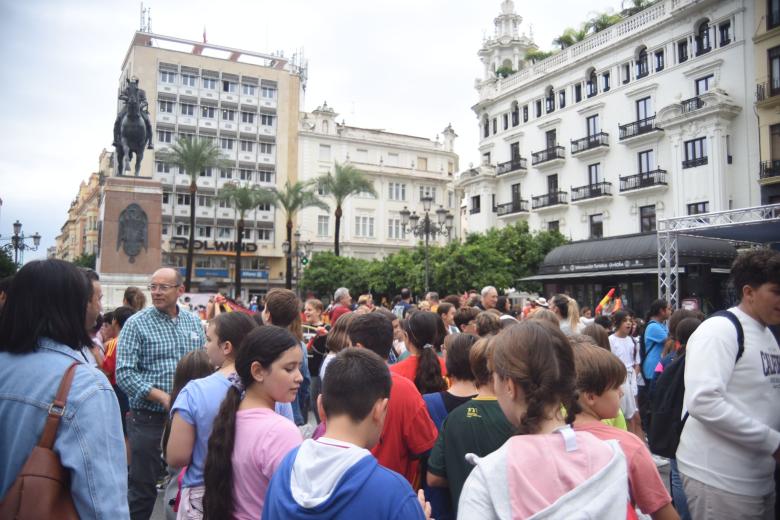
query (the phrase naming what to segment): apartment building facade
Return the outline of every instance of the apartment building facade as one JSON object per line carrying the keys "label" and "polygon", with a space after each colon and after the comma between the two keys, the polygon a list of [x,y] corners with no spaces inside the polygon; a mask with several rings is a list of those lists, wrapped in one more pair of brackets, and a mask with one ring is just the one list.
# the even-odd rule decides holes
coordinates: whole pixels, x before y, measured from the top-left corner
{"label": "apartment building facade", "polygon": [[760,151],[759,183],[761,192],[761,200],[763,204],[780,203],[780,0],[758,0],[756,4],[754,20],[755,34],[752,39],[755,47],[756,97],[755,109],[758,120]]}

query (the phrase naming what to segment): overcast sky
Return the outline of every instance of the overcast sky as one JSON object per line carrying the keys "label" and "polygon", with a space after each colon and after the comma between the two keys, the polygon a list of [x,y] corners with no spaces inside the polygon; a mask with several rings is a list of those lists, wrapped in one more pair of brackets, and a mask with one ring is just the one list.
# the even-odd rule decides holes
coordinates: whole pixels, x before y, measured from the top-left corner
{"label": "overcast sky", "polygon": [[[311,110],[325,100],[350,124],[433,138],[450,122],[459,136],[455,146],[463,169],[478,161],[477,119],[470,107],[477,102],[474,80],[483,71],[476,53],[485,34],[493,34],[493,19],[499,12],[501,0],[180,0],[149,0],[153,32],[200,41],[205,24],[209,43],[270,53],[282,49],[287,57],[302,47],[310,67],[304,110]],[[38,230],[44,237],[39,252],[27,254],[25,261],[44,256],[46,247],[53,245],[81,182],[97,169],[99,151],[110,146],[120,66],[135,30],[139,27],[140,2],[121,0],[0,0],[0,62],[3,72],[0,84],[0,199],[0,241],[12,234],[12,223],[18,219],[28,235]],[[595,10],[620,8],[620,0],[552,0],[544,1],[516,0],[516,10],[523,18],[521,32],[533,31],[534,39],[541,49],[550,49],[552,39],[566,27],[580,24]]]}

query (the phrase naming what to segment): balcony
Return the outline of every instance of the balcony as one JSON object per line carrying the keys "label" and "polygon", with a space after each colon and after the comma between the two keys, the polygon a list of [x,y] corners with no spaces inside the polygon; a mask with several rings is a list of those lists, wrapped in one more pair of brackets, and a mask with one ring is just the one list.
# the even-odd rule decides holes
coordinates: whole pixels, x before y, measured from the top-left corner
{"label": "balcony", "polygon": [[681,102],[682,112],[685,113],[689,113],[695,111],[704,107],[704,102],[699,96],[695,96],[695,97],[687,99]]}
{"label": "balcony", "polygon": [[701,166],[708,164],[708,157],[704,156],[690,159],[683,160],[682,164],[682,168],[685,169]]}
{"label": "balcony", "polygon": [[557,145],[532,154],[532,165],[540,167],[552,166],[561,164],[565,159],[565,147]]}
{"label": "balcony", "polygon": [[771,80],[756,85],[756,103],[765,107],[772,106],[776,104],[780,104],[780,80]]}
{"label": "balcony", "polygon": [[506,162],[500,163],[497,166],[496,175],[499,176],[514,173],[525,173],[527,170],[527,159],[522,157],[516,157],[511,160]]}
{"label": "balcony", "polygon": [[770,161],[763,161],[760,165],[760,184],[769,184],[780,183],[780,160],[772,160]]}
{"label": "balcony", "polygon": [[469,209],[469,214],[473,215],[481,212],[481,208],[479,207],[474,207]]}
{"label": "balcony", "polygon": [[538,196],[532,197],[532,209],[539,210],[548,209],[567,204],[568,193],[562,190],[554,191]]}
{"label": "balcony", "polygon": [[610,182],[604,181],[579,187],[571,187],[572,194],[571,199],[572,203],[592,202],[607,197],[611,197],[612,185]]}
{"label": "balcony", "polygon": [[571,141],[571,152],[573,156],[590,157],[599,154],[608,150],[609,142],[609,134],[605,132],[598,132],[598,133],[579,139]]}
{"label": "balcony", "polygon": [[655,121],[656,117],[654,114],[653,116],[638,120],[634,122],[623,125],[619,125],[619,140],[626,143],[640,141],[640,137],[651,135],[654,136],[657,131],[662,131],[661,127],[657,127]]}
{"label": "balcony", "polygon": [[496,206],[496,212],[498,217],[500,217],[520,213],[528,213],[528,201],[520,199],[507,203],[500,204]]}
{"label": "balcony", "polygon": [[655,170],[641,173],[624,177],[620,177],[620,192],[643,192],[661,190],[667,189],[667,171],[662,169]]}

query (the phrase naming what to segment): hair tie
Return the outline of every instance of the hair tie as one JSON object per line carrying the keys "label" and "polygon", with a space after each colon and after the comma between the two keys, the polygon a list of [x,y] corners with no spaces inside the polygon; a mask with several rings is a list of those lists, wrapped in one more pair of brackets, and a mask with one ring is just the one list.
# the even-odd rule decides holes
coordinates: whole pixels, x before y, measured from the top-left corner
{"label": "hair tie", "polygon": [[245,393],[245,387],[240,377],[237,373],[231,373],[227,378],[231,385],[238,390],[242,397],[242,399]]}
{"label": "hair tie", "polygon": [[423,349],[432,349],[433,347],[433,345],[429,343],[426,343],[423,347]]}

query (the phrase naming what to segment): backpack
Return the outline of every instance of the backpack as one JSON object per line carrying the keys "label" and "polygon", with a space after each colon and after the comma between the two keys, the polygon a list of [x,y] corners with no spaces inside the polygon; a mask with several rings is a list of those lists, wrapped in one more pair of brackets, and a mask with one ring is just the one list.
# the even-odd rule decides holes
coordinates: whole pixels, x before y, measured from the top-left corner
{"label": "backpack", "polygon": [[[687,412],[682,417],[683,401],[685,389],[684,375],[686,354],[682,353],[666,367],[657,380],[654,399],[651,405],[651,419],[647,434],[649,447],[652,453],[669,458],[675,458],[676,453],[682,431],[688,416]],[[719,316],[729,319],[734,325],[737,331],[738,349],[735,365],[744,354],[744,332],[738,318],[731,311],[720,311],[713,314],[710,318]]]}

